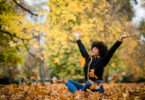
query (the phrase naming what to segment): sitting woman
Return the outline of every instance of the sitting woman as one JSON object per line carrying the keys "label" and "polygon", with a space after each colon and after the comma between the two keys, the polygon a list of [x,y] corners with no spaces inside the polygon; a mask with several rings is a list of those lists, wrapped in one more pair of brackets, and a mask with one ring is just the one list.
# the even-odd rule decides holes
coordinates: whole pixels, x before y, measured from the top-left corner
{"label": "sitting woman", "polygon": [[85,63],[84,68],[85,78],[86,82],[85,85],[83,85],[79,83],[69,79],[65,80],[67,79],[63,80],[65,81],[65,84],[72,93],[76,92],[78,90],[87,91],[85,90],[89,88],[93,91],[100,91],[98,92],[102,93],[104,92],[104,88],[102,82],[103,82],[102,75],[103,77],[104,68],[109,62],[111,58],[116,50],[121,44],[122,43],[124,38],[131,37],[133,37],[133,35],[123,35],[117,40],[116,41],[112,47],[108,50],[106,45],[101,41],[97,41],[92,43],[91,51],[90,56],[87,52],[85,48],[80,39],[80,35],[79,34],[75,34],[75,35],[77,42],[79,48],[82,55],[85,59]]}

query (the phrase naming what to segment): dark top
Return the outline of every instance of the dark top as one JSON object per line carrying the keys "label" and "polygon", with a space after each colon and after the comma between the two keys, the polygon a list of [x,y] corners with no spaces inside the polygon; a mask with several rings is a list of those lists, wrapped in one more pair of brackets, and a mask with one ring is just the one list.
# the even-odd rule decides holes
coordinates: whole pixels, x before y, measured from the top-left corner
{"label": "dark top", "polygon": [[[98,78],[98,80],[102,80],[103,72],[104,72],[104,68],[109,62],[111,58],[116,50],[121,44],[122,42],[117,40],[114,44],[108,51],[103,58],[94,57],[92,60],[91,65],[90,63],[90,68],[89,72],[91,69],[95,69],[94,75],[95,74]],[[85,75],[85,79],[87,82],[87,74],[88,70],[87,72],[88,68],[88,65],[91,59],[84,46],[81,41],[82,40],[77,40],[77,43],[79,47],[80,51],[82,55],[85,59],[84,71]],[[89,77],[89,79],[94,80],[92,81],[96,81],[96,79],[94,78]]]}

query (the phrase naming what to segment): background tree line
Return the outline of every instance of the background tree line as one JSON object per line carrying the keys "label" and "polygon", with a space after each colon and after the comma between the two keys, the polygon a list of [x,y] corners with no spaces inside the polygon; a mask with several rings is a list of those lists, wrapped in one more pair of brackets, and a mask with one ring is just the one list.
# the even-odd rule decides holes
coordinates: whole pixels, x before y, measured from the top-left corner
{"label": "background tree line", "polygon": [[[82,40],[89,53],[92,41],[99,40],[104,41],[108,45],[109,49],[117,39],[119,37],[123,34],[132,34],[136,35],[136,38],[130,39],[123,42],[123,43],[116,52],[109,64],[105,69],[104,78],[105,83],[111,80],[109,79],[116,73],[120,75],[119,80],[121,82],[138,82],[145,77],[144,70],[145,72],[145,62],[144,64],[145,57],[144,48],[145,50],[144,40],[140,38],[145,35],[145,23],[143,20],[138,27],[134,27],[131,21],[134,15],[131,4],[130,5],[130,0],[99,0],[101,1],[95,0],[51,0],[44,2],[49,6],[49,11],[40,9],[39,11],[35,12],[35,7],[31,6],[27,4],[23,1],[15,0],[0,0],[0,60],[0,73],[1,77],[11,77],[16,75],[15,79],[24,77],[28,82],[34,75],[33,69],[38,69],[38,77],[40,81],[49,80],[54,76],[55,76],[61,79],[66,78],[70,78],[75,80],[79,80],[84,78],[83,72],[84,58],[82,58],[75,40],[72,33],[77,32],[81,33]],[[37,18],[43,16],[43,14],[47,14],[47,17],[44,23],[33,22],[25,18],[28,14],[32,17]],[[40,3],[37,7],[44,5]],[[131,0],[136,3],[138,2],[135,0]]]}

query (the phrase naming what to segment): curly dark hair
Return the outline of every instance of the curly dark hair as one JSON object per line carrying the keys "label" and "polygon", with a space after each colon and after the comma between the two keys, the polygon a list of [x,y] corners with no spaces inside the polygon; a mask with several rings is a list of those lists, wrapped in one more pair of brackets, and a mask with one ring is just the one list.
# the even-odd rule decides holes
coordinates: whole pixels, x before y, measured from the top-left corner
{"label": "curly dark hair", "polygon": [[108,48],[105,44],[104,42],[100,41],[94,41],[92,44],[91,49],[92,51],[93,47],[95,47],[99,49],[99,53],[101,58],[105,56],[104,55],[108,52]]}

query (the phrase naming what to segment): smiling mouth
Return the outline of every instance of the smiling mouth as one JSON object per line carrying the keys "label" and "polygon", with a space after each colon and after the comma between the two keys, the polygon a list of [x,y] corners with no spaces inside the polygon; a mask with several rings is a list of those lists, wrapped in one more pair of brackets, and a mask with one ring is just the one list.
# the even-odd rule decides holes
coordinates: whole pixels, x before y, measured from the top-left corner
{"label": "smiling mouth", "polygon": [[93,52],[91,52],[91,55],[95,53]]}

